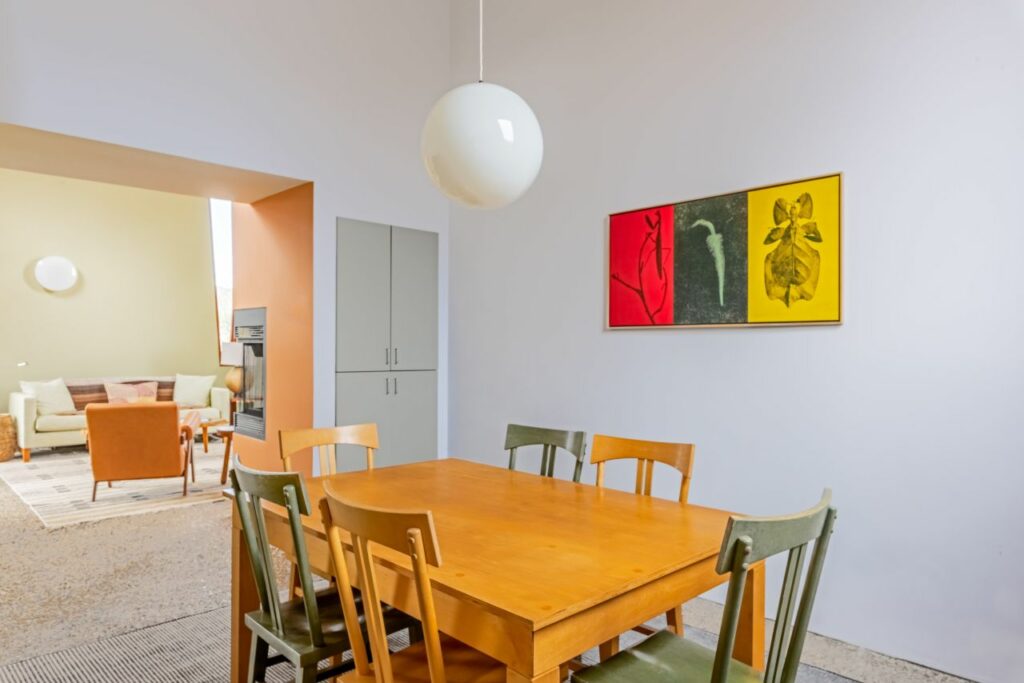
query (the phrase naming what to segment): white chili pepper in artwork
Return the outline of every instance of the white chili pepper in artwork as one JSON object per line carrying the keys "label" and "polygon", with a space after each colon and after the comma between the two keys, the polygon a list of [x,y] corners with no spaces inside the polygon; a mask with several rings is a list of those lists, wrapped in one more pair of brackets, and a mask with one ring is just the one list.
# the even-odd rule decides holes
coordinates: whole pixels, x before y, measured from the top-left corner
{"label": "white chili pepper in artwork", "polygon": [[703,219],[699,219],[690,225],[691,228],[700,226],[708,229],[710,234],[706,238],[706,243],[709,251],[713,259],[718,279],[718,290],[720,307],[724,307],[725,258],[723,244],[723,238],[722,234],[716,232],[714,225],[710,221]]}

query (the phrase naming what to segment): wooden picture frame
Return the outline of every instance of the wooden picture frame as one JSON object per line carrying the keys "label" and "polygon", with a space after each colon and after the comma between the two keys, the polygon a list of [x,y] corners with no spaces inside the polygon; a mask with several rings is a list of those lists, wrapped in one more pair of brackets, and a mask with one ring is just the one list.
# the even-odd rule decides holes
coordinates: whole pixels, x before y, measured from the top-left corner
{"label": "wooden picture frame", "polygon": [[607,226],[605,329],[626,329],[837,325],[842,323],[842,173],[836,173],[611,214]]}

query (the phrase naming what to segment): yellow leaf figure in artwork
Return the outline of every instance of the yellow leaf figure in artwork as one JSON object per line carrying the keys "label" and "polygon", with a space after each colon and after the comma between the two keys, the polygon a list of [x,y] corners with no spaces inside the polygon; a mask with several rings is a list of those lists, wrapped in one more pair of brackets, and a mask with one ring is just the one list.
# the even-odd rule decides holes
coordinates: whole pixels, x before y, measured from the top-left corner
{"label": "yellow leaf figure in artwork", "polygon": [[802,193],[794,203],[781,198],[777,199],[773,208],[775,227],[770,229],[764,241],[766,245],[778,242],[777,246],[765,256],[765,286],[767,295],[770,299],[781,300],[788,308],[793,301],[813,299],[819,278],[821,256],[818,251],[812,247],[811,242],[821,243],[822,238],[816,222],[811,220],[813,212],[813,202],[810,193]]}

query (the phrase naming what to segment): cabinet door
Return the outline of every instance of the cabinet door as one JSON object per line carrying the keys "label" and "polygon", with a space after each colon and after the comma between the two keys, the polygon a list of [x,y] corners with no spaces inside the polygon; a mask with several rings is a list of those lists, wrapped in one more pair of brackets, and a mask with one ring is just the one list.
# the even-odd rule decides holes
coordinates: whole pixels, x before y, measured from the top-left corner
{"label": "cabinet door", "polygon": [[390,450],[382,459],[382,464],[393,465],[437,458],[437,371],[403,371],[392,373],[391,403],[393,407],[393,430]]}
{"label": "cabinet door", "polygon": [[430,232],[393,227],[391,249],[391,322],[392,370],[436,370],[438,349],[438,234]]}
{"label": "cabinet door", "polygon": [[[342,425],[374,422],[378,425],[380,448],[375,455],[375,464],[382,464],[387,457],[388,452],[393,449],[396,431],[390,373],[384,372],[347,372],[336,374],[336,425]],[[365,469],[365,449],[345,446],[338,448],[338,471],[356,471]]]}
{"label": "cabinet door", "polygon": [[337,224],[336,368],[337,372],[352,371],[387,370],[389,349],[390,228],[382,225],[339,218]]}

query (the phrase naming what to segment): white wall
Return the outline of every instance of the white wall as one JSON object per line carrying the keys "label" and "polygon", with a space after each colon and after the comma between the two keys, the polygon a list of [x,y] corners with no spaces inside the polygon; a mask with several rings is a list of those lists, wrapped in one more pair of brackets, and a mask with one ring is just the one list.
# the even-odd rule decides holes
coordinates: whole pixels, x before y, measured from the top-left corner
{"label": "white wall", "polygon": [[[1024,331],[1020,170],[1024,152],[1024,11],[1020,2],[680,2],[676,0],[521,0],[487,3],[487,79],[514,88],[533,105],[547,143],[544,167],[533,190],[517,204],[496,212],[451,211],[451,455],[501,462],[504,424],[515,421],[698,444],[692,501],[755,513],[791,511],[814,502],[825,484],[833,486],[840,514],[812,628],[818,632],[984,681],[1024,680],[1024,591],[1018,574],[1024,558],[1020,505],[1024,468],[1020,424]],[[845,172],[845,323],[841,327],[630,332],[603,331],[606,216],[611,212],[836,171]],[[455,0],[452,6],[453,80],[475,80],[476,2]],[[620,469],[615,484],[626,487],[633,473]]]}
{"label": "white wall", "polygon": [[[440,232],[442,252],[442,301],[447,301],[447,204],[429,184],[418,155],[419,130],[432,104],[449,82],[448,2],[441,0],[315,0],[287,3],[274,0],[180,0],[157,2],[105,0],[83,3],[70,0],[0,0],[0,121],[314,181],[315,410],[318,424],[334,424],[334,292],[335,216],[343,216]],[[442,309],[440,375],[442,405],[447,394],[447,311]],[[441,416],[441,449],[446,450],[447,415]]]}

